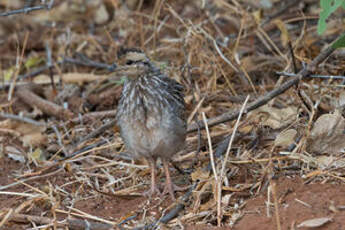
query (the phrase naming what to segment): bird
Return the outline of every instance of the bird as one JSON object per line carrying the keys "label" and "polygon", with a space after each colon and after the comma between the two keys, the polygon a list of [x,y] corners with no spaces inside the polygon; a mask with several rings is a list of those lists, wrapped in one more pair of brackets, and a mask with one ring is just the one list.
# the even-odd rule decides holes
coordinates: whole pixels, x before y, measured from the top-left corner
{"label": "bird", "polygon": [[[147,56],[140,48],[123,48],[118,51],[118,58],[120,65],[117,69],[118,74],[126,77],[117,109],[116,118],[117,125],[126,148],[136,158],[145,157],[151,170],[151,188],[147,193],[150,197],[156,193],[161,194],[169,193],[172,199],[175,200],[174,191],[179,188],[172,181],[169,170],[169,163],[173,155],[180,151],[185,144],[187,127],[186,122],[184,94],[184,87],[175,80],[165,75]],[[163,193],[161,193],[157,186],[157,160],[159,157],[162,162],[166,178]]]}

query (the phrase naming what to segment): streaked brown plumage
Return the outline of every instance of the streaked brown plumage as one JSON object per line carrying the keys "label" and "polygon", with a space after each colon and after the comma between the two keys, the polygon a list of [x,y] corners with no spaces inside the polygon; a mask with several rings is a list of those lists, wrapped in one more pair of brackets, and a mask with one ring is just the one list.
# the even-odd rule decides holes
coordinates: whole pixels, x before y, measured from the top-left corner
{"label": "streaked brown plumage", "polygon": [[164,75],[147,57],[144,53],[137,49],[126,49],[121,52],[118,58],[126,64],[117,70],[127,77],[124,86],[116,114],[117,123],[120,128],[120,132],[126,147],[135,157],[145,157],[151,168],[151,186],[150,195],[158,191],[156,184],[156,161],[159,157],[163,164],[166,176],[166,184],[164,192],[169,192],[174,200],[174,191],[169,172],[168,163],[172,156],[180,150],[184,145],[186,134],[185,105],[182,85]]}

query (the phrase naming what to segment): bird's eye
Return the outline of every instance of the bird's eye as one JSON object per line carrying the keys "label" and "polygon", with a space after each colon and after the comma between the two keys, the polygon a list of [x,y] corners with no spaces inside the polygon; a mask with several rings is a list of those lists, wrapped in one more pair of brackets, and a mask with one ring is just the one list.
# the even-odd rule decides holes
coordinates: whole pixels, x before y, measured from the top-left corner
{"label": "bird's eye", "polygon": [[126,65],[130,65],[134,64],[134,61],[130,60],[129,59],[126,63]]}

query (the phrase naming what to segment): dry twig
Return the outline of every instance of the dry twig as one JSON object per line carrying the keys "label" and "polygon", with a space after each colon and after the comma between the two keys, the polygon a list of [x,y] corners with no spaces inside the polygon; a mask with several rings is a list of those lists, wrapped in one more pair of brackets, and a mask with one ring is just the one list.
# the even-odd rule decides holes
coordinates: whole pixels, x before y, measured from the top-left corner
{"label": "dry twig", "polygon": [[0,16],[8,16],[18,14],[22,14],[22,13],[26,14],[32,11],[42,10],[43,9],[50,10],[52,7],[54,3],[54,0],[49,0],[51,1],[47,4],[31,7],[25,7],[21,9],[14,10],[6,12],[0,13]]}
{"label": "dry twig", "polygon": [[21,87],[16,90],[16,95],[23,101],[27,104],[33,107],[35,106],[40,109],[43,113],[57,117],[60,119],[64,120],[68,120],[69,118],[73,117],[73,113],[70,111],[52,102],[46,100],[38,96],[25,87]]}
{"label": "dry twig", "polygon": [[[311,72],[315,71],[315,68],[323,61],[333,53],[335,49],[330,45],[328,48],[324,50],[305,68],[298,73],[298,77],[292,79],[284,83],[279,87],[269,92],[255,101],[249,104],[245,112],[245,114],[253,110],[258,108],[286,91],[294,85],[298,84],[304,77],[308,76]],[[214,126],[226,122],[231,121],[237,118],[240,112],[239,111],[232,113],[226,113],[219,116],[208,119],[208,126]],[[193,132],[198,129],[196,124],[191,124],[188,128],[188,133]],[[204,129],[205,125],[200,122],[200,128]]]}
{"label": "dry twig", "polygon": [[[58,227],[67,227],[74,230],[91,229],[106,230],[113,229],[113,226],[109,224],[105,223],[100,223],[88,220],[74,219],[67,219],[67,221],[58,221],[57,224]],[[32,222],[40,225],[45,224],[51,226],[54,222],[54,220],[50,218],[46,217],[29,215],[22,214],[12,213],[8,219],[7,218],[8,223],[9,221],[23,223],[32,223]]]}

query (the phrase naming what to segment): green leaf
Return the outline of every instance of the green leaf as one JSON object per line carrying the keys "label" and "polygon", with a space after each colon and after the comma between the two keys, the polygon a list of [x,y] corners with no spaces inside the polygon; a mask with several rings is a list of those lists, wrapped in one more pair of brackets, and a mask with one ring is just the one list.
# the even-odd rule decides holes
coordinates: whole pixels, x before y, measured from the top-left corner
{"label": "green leaf", "polygon": [[46,160],[46,158],[43,151],[39,148],[35,149],[31,154],[28,155],[32,158],[30,159],[33,159],[38,162],[42,162]]}
{"label": "green leaf", "polygon": [[5,82],[9,81],[12,77],[15,71],[15,67],[12,67],[4,71],[4,74],[3,72]]}
{"label": "green leaf", "polygon": [[318,25],[317,30],[318,34],[322,34],[326,29],[326,21],[329,16],[338,8],[341,6],[344,8],[345,6],[345,0],[320,0],[320,5],[321,9],[320,16],[318,21]]}
{"label": "green leaf", "polygon": [[40,57],[32,57],[30,58],[26,61],[24,65],[26,69],[29,69],[36,66],[40,64],[44,61],[44,59]]}
{"label": "green leaf", "polygon": [[167,63],[161,63],[160,66],[160,68],[163,72],[167,67]]}
{"label": "green leaf", "polygon": [[343,33],[332,45],[332,47],[336,49],[337,48],[345,48],[345,33]]}

